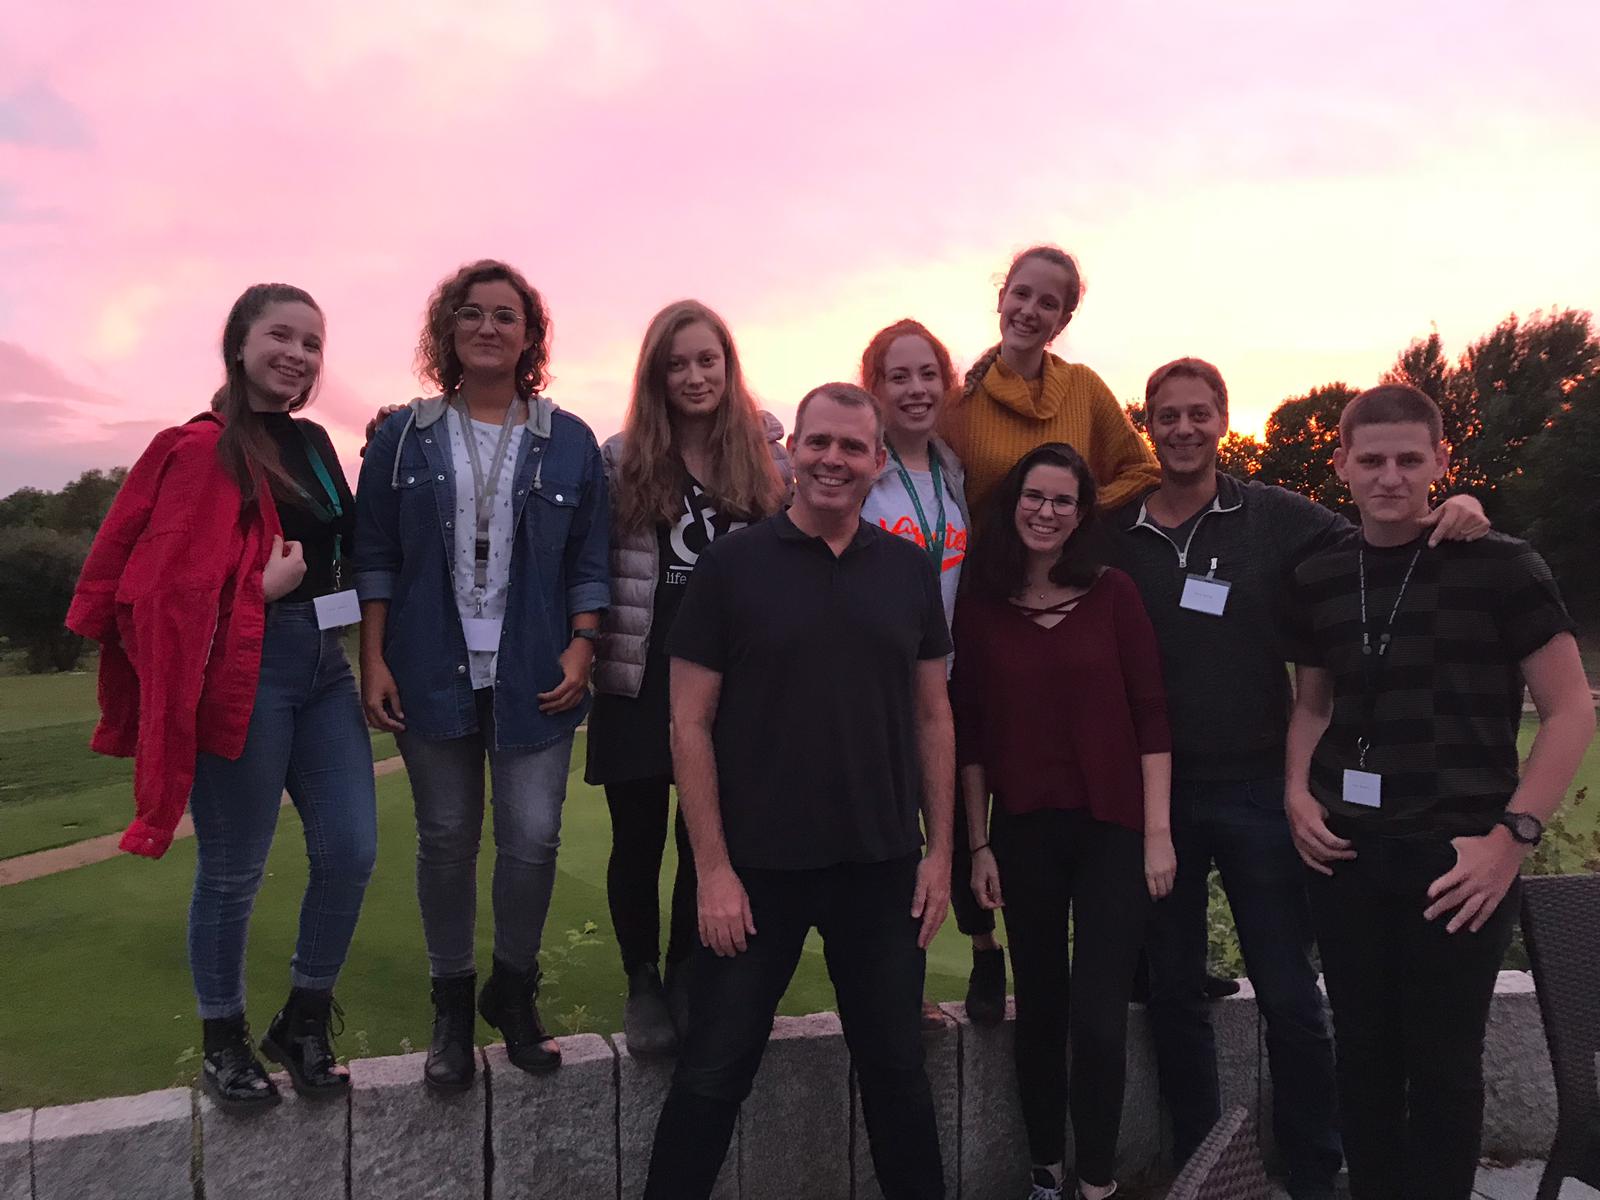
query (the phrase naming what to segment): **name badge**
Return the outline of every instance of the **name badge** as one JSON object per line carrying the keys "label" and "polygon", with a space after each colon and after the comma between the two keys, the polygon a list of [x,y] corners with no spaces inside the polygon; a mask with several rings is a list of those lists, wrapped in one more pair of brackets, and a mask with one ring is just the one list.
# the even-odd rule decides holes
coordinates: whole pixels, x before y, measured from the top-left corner
{"label": "name badge", "polygon": [[1188,575],[1180,599],[1180,607],[1214,616],[1223,616],[1231,584],[1226,581],[1210,577]]}
{"label": "name badge", "polygon": [[502,620],[485,618],[462,618],[462,625],[468,650],[478,652],[497,652],[500,645]]}
{"label": "name badge", "polygon": [[326,595],[315,597],[313,601],[319,630],[328,630],[361,622],[361,613],[358,595],[355,589],[348,589]]}
{"label": "name badge", "polygon": [[1343,800],[1347,803],[1359,806],[1376,808],[1381,807],[1381,776],[1375,773],[1352,769],[1346,769],[1343,774]]}

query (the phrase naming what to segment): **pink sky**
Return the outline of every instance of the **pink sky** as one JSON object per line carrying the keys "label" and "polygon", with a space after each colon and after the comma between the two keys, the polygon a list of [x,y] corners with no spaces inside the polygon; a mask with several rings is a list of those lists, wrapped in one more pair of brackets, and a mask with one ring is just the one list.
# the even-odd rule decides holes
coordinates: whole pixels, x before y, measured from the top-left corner
{"label": "pink sky", "polygon": [[856,2],[478,3],[83,3],[6,5],[0,17],[0,495],[22,485],[57,487],[82,469],[131,463],[154,431],[203,409],[219,377],[216,342],[227,307],[247,283],[282,279],[310,289],[329,316],[328,373],[315,413],[346,451],[371,407],[417,394],[410,357],[425,296],[441,276],[479,255],[510,259],[544,290],[556,323],[550,394],[605,436],[619,427],[639,338],[656,308],[692,294],[730,320],[756,391],[786,422],[809,385],[853,375],[869,334],[904,314],[924,320],[964,364],[995,340],[994,287],[1013,251],[1042,239],[1078,253],[1089,289],[1058,352],[1096,367],[1120,398],[1137,397],[1150,369],[1183,353],[1212,358],[1230,379],[1236,426],[1255,430],[1281,398],[1334,379],[1367,385],[1409,340],[1436,325],[1453,353],[1509,312],[1600,303],[1600,7],[1590,3],[1281,3]]}

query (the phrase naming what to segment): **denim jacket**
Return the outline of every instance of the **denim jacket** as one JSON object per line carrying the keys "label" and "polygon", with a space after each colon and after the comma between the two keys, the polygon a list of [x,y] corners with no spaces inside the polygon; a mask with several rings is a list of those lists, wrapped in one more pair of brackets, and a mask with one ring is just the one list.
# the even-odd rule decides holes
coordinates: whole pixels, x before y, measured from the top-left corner
{"label": "denim jacket", "polygon": [[[443,397],[415,401],[385,421],[374,435],[363,462],[358,493],[354,567],[359,599],[389,601],[382,654],[397,683],[408,731],[436,740],[465,736],[478,729],[465,638],[457,610],[452,577],[455,548],[455,481],[449,437],[440,421],[450,410]],[[509,590],[493,688],[496,748],[538,749],[570,734],[586,716],[589,701],[552,717],[539,712],[537,694],[556,688],[562,677],[559,656],[570,644],[571,616],[609,607],[609,511],[598,443],[585,423],[535,395],[513,476],[514,519]]]}

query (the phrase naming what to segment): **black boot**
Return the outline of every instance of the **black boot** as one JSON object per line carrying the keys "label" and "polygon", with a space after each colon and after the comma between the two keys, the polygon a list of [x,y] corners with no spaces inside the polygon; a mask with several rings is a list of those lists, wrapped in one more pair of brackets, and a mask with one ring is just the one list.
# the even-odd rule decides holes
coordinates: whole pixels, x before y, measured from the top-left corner
{"label": "black boot", "polygon": [[992,949],[973,949],[973,964],[966,1001],[966,1008],[969,1019],[975,1024],[988,1026],[999,1025],[1004,1020],[1006,975],[1004,948],[998,947]]}
{"label": "black boot", "polygon": [[343,1012],[330,991],[295,988],[271,1024],[261,1044],[263,1054],[286,1069],[297,1094],[307,1097],[324,1097],[344,1094],[350,1089],[349,1069],[339,1064],[332,1042],[334,1031],[329,1027],[336,1016],[343,1030]]}
{"label": "black boot", "polygon": [[203,1057],[201,1079],[204,1090],[221,1109],[232,1112],[257,1111],[277,1105],[281,1099],[277,1087],[256,1055],[244,1016],[203,1020]]}
{"label": "black boot", "polygon": [[431,997],[435,1012],[432,1036],[425,1065],[424,1080],[429,1088],[442,1093],[457,1093],[471,1088],[475,1074],[474,1028],[475,1018],[473,1007],[476,977],[474,973],[450,978],[433,978],[431,985]]}
{"label": "black boot", "polygon": [[667,1002],[663,986],[656,964],[652,962],[636,967],[628,976],[628,992],[624,1014],[624,1029],[630,1054],[642,1058],[666,1056],[675,1053],[678,1047],[678,1037]]}
{"label": "black boot", "polygon": [[491,975],[479,996],[479,1012],[485,1021],[500,1032],[505,1041],[507,1056],[514,1065],[525,1071],[536,1073],[553,1070],[560,1066],[561,1058],[558,1044],[544,1029],[535,1002],[542,973],[537,966],[526,972],[518,971],[496,957]]}

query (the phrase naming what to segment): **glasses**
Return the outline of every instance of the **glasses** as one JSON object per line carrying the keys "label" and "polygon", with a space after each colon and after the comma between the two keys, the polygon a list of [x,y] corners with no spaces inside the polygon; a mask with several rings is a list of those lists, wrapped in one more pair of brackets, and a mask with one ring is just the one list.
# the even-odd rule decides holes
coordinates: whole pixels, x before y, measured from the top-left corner
{"label": "glasses", "polygon": [[1042,493],[1032,490],[1026,490],[1020,493],[1018,500],[1018,508],[1025,512],[1038,512],[1048,503],[1056,516],[1067,516],[1073,514],[1078,508],[1077,497],[1067,496],[1048,497]]}
{"label": "glasses", "polygon": [[458,328],[473,329],[481,325],[486,315],[493,321],[494,325],[503,330],[510,330],[524,321],[523,315],[509,307],[499,307],[486,314],[485,310],[475,305],[464,305],[454,310],[454,319]]}

